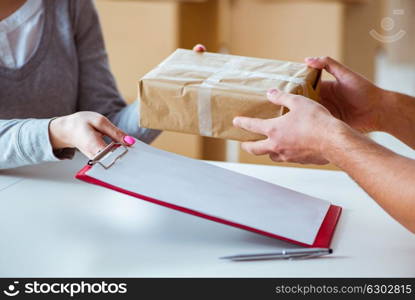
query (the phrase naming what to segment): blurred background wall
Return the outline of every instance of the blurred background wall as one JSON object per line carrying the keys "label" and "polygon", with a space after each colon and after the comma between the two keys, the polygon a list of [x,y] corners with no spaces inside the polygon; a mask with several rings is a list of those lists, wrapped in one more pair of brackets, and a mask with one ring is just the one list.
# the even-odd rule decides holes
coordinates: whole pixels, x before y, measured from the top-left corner
{"label": "blurred background wall", "polygon": [[[96,4],[99,11],[111,65],[121,91],[126,100],[130,102],[136,99],[138,79],[155,66],[177,48],[192,48],[195,43],[203,43],[208,47],[209,51],[293,61],[303,61],[304,57],[328,55],[337,59],[384,87],[415,95],[415,18],[415,0],[97,0]],[[178,133],[164,132],[153,145],[157,147],[195,158],[269,164],[275,164],[267,157],[255,157],[241,151],[237,142],[219,140]],[[385,134],[375,133],[372,137],[389,148],[408,156],[414,156],[413,151],[395,139]]]}

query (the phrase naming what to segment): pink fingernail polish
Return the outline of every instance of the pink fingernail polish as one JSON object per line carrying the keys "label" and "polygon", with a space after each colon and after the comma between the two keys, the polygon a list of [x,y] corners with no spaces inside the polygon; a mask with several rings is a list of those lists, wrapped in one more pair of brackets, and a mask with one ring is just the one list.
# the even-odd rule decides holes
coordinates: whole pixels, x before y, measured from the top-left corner
{"label": "pink fingernail polish", "polygon": [[201,45],[202,44],[197,44],[193,49],[198,52],[202,52],[206,51],[206,50],[205,46]]}
{"label": "pink fingernail polish", "polygon": [[135,144],[135,142],[136,142],[134,138],[130,136],[124,136],[123,140],[126,144],[131,145]]}
{"label": "pink fingernail polish", "polygon": [[269,89],[267,92],[267,94],[272,95],[278,94],[279,92],[279,90],[274,88],[273,89]]}

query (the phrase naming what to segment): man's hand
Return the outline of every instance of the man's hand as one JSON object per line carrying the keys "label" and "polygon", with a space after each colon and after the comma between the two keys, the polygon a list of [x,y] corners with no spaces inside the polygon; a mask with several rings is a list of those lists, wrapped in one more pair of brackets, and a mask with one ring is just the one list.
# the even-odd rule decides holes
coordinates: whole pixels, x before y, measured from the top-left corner
{"label": "man's hand", "polygon": [[49,129],[51,143],[54,150],[65,148],[77,148],[85,155],[91,159],[101,150],[107,146],[107,145],[103,139],[104,136],[108,136],[114,141],[128,145],[135,141],[124,132],[111,123],[106,117],[94,112],[78,112],[71,115],[60,117],[51,121]]}
{"label": "man's hand", "polygon": [[324,69],[335,77],[336,81],[323,81],[321,87],[321,103],[337,118],[345,122],[352,127],[361,132],[367,132],[381,130],[383,120],[387,117],[387,112],[385,106],[385,91],[377,87],[368,80],[357,73],[353,72],[343,65],[329,57],[318,57],[314,58],[306,58],[306,63],[311,67],[319,69]]}
{"label": "man's hand", "polygon": [[256,155],[260,155],[269,154],[272,160],[278,162],[289,162],[321,164],[327,164],[328,162],[324,153],[325,144],[335,130],[345,124],[332,116],[330,112],[320,104],[302,96],[287,94],[272,88],[267,95],[269,100],[277,105],[282,105],[289,108],[289,112],[283,116],[268,120],[242,117],[238,117],[234,119],[234,126],[247,130],[265,135],[269,138],[264,140],[253,142],[246,142],[242,143],[242,148],[249,153]]}
{"label": "man's hand", "polygon": [[333,117],[329,111],[321,105],[305,97],[287,94],[272,89],[268,94],[268,98],[274,103],[288,107],[291,111],[280,117],[266,120],[242,117],[234,118],[234,125],[241,128],[266,135],[267,139],[255,142],[246,142],[242,144],[243,149],[255,155],[268,154],[275,161],[284,161],[304,163],[323,163],[330,162],[342,169],[364,188],[369,195],[393,217],[412,232],[415,233],[415,161],[401,156],[377,144],[338,119]]}

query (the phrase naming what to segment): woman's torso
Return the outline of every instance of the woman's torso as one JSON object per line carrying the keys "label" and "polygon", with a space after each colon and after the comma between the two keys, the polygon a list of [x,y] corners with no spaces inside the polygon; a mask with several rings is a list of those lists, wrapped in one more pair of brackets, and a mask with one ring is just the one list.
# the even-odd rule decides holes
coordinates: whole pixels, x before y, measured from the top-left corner
{"label": "woman's torso", "polygon": [[0,66],[0,119],[31,118],[46,118],[70,114],[76,111],[78,94],[78,62],[76,46],[74,41],[73,18],[69,10],[70,1],[62,1],[44,0],[44,10],[45,15],[43,31],[40,38],[39,44],[32,57],[22,67],[15,69]]}

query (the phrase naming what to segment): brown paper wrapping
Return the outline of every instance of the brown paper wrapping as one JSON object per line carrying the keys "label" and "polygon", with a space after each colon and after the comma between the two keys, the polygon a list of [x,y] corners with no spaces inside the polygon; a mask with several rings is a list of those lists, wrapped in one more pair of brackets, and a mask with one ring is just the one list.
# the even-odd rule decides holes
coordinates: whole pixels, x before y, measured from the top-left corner
{"label": "brown paper wrapping", "polygon": [[304,95],[317,101],[320,78],[320,71],[308,67],[304,64],[272,60],[211,53],[197,53],[191,50],[177,49],[174,53],[139,81],[139,123],[140,127],[187,133],[241,141],[263,140],[264,136],[236,128],[232,124],[233,117],[243,116],[267,119],[281,116],[285,109],[268,101],[266,97],[266,91],[271,88],[276,88],[289,93]]}

